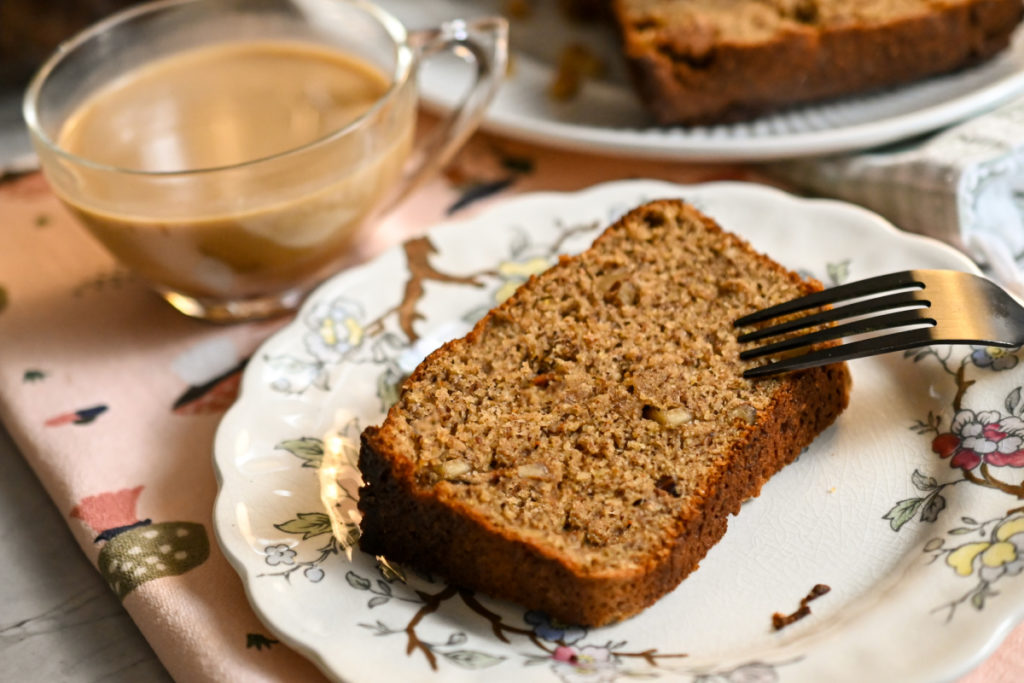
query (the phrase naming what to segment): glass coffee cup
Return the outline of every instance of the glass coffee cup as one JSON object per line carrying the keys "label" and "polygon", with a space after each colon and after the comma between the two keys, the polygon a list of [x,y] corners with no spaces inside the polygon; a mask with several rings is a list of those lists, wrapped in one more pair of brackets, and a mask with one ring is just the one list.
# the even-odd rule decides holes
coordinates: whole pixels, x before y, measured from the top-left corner
{"label": "glass coffee cup", "polygon": [[[362,0],[163,0],[120,12],[66,42],[41,68],[25,92],[24,113],[44,173],[55,193],[120,263],[137,273],[179,311],[197,318],[227,322],[266,317],[293,309],[310,289],[338,268],[363,227],[445,163],[477,126],[504,73],[507,56],[507,25],[501,18],[450,21],[434,29],[410,31],[378,6]],[[476,79],[460,103],[423,143],[414,143],[417,103],[416,72],[421,60],[447,49],[476,64]]]}

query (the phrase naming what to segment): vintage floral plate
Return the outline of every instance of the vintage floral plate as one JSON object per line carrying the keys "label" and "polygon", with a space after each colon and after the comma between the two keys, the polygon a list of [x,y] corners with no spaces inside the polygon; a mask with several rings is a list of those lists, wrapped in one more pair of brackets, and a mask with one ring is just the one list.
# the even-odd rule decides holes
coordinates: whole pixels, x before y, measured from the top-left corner
{"label": "vintage floral plate", "polygon": [[[656,127],[629,85],[617,38],[609,27],[566,21],[559,2],[535,2],[529,15],[511,22],[512,67],[508,79],[489,110],[484,125],[490,131],[562,148],[681,160],[762,160],[826,154],[873,147],[931,131],[977,115],[1024,92],[1024,31],[1018,31],[1011,47],[989,62],[972,68],[880,92],[801,106],[743,123],[689,127]],[[451,18],[501,13],[512,4],[504,0],[378,0],[381,4],[410,26],[430,26]],[[439,58],[426,61],[419,80],[425,101],[449,109],[469,84],[472,72],[455,58]],[[548,95],[563,51],[570,45],[583,45],[605,65],[606,73],[588,80],[576,96],[561,101]]]}
{"label": "vintage floral plate", "polygon": [[[553,622],[544,615],[448,586],[440,579],[380,563],[357,549],[357,439],[362,427],[379,422],[402,377],[444,339],[464,333],[475,319],[561,253],[582,250],[601,227],[646,198],[685,197],[774,257],[829,284],[910,267],[972,269],[970,261],[941,243],[899,232],[876,215],[843,203],[795,198],[771,188],[739,183],[678,186],[649,180],[604,184],[576,194],[535,194],[512,199],[471,220],[448,223],[326,283],[311,296],[294,322],[270,339],[249,362],[239,400],[223,419],[214,449],[221,484],[214,522],[222,547],[244,581],[251,603],[271,631],[340,680],[605,681],[638,676],[702,682],[945,680],[964,673],[987,657],[1024,613],[1024,524],[1021,475],[1024,464],[1024,367],[1017,354],[983,348],[941,347],[853,362],[852,404],[839,420],[731,520],[728,533],[681,586],[640,615],[610,628],[588,629]],[[810,604],[811,615],[781,630],[772,630],[773,613],[790,614],[819,583],[831,589]]]}

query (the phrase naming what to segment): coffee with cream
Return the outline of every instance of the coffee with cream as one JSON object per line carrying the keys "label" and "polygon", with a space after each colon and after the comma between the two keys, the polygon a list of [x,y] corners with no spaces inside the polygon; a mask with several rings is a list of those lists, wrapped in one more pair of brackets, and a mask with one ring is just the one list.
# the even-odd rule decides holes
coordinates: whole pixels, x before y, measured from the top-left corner
{"label": "coffee with cream", "polygon": [[383,98],[392,86],[389,74],[355,56],[316,45],[269,41],[226,43],[190,50],[141,66],[85,98],[65,120],[56,143],[60,148],[90,163],[77,170],[72,192],[57,190],[68,205],[120,260],[154,283],[194,298],[243,299],[318,277],[335,262],[363,218],[396,183],[412,143],[416,95]]}

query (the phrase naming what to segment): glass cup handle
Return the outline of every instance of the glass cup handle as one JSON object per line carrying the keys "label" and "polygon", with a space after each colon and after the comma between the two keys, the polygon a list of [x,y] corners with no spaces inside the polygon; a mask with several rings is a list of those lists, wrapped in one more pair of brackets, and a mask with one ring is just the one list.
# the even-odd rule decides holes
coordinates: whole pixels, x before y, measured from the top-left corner
{"label": "glass cup handle", "polygon": [[487,17],[471,20],[451,20],[436,28],[410,31],[408,40],[416,55],[417,67],[425,59],[445,51],[451,51],[464,60],[473,62],[476,67],[474,82],[453,110],[423,142],[410,170],[404,176],[395,197],[396,203],[450,161],[453,156],[477,128],[506,74],[508,55],[508,22],[502,17]]}

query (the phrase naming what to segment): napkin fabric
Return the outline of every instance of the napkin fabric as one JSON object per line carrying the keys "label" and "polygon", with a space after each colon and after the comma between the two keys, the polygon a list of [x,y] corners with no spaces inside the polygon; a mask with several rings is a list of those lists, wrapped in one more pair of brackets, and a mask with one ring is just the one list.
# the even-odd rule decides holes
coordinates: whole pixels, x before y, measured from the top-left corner
{"label": "napkin fabric", "polygon": [[866,152],[849,153],[825,158],[800,159],[771,165],[765,170],[795,187],[827,197],[838,198],[872,209],[903,229],[934,237],[964,250],[987,267],[990,275],[1024,298],[1024,271],[1017,262],[1024,253],[1024,98],[1020,98],[981,115],[938,132]]}

